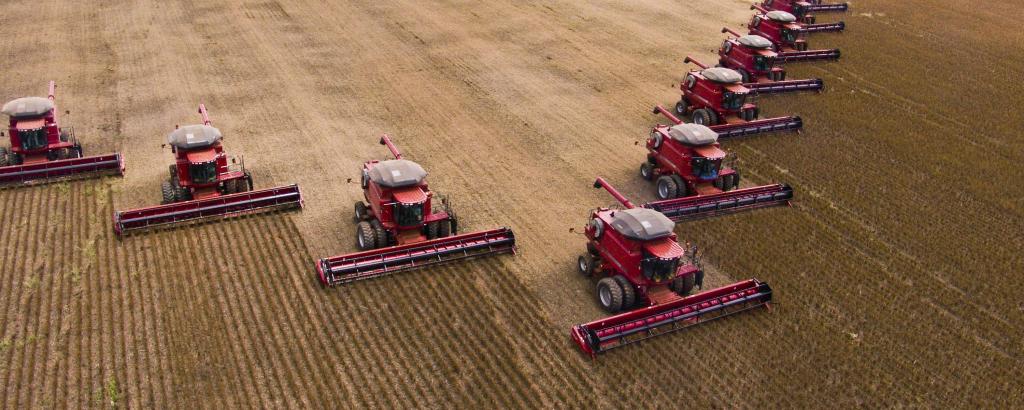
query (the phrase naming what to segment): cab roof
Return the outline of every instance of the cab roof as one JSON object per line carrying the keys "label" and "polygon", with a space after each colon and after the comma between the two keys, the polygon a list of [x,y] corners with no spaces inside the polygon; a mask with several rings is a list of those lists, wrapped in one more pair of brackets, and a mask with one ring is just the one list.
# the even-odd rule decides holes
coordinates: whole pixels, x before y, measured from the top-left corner
{"label": "cab roof", "polygon": [[375,164],[369,171],[369,176],[372,181],[382,186],[390,188],[398,188],[419,185],[427,175],[427,172],[417,163],[407,160],[387,160]]}
{"label": "cab roof", "polygon": [[712,144],[718,141],[718,134],[706,126],[700,124],[685,123],[672,126],[667,133],[674,140],[687,145],[698,146]]}
{"label": "cab roof", "polygon": [[220,130],[211,126],[198,124],[200,125],[188,125],[177,129],[168,135],[167,140],[169,144],[179,149],[193,149],[211,146],[220,141],[223,137]]}
{"label": "cab roof", "polygon": [[744,46],[756,49],[771,49],[773,45],[771,41],[761,36],[757,35],[745,35],[738,38],[737,41]]}
{"label": "cab roof", "polygon": [[741,74],[734,70],[722,67],[713,67],[711,68],[703,69],[700,74],[705,78],[713,82],[720,83],[739,83],[743,80]]}
{"label": "cab roof", "polygon": [[630,209],[614,211],[611,216],[611,227],[624,236],[633,239],[641,241],[648,241],[670,236],[673,232],[675,225],[670,219],[660,212],[651,209],[643,208],[634,208]]}
{"label": "cab roof", "polygon": [[7,102],[0,111],[9,116],[15,118],[21,118],[42,116],[53,110],[55,106],[53,102],[47,98],[37,97],[23,97]]}
{"label": "cab roof", "polygon": [[796,18],[793,14],[783,11],[770,11],[764,15],[770,20],[783,23],[791,23],[796,22]]}

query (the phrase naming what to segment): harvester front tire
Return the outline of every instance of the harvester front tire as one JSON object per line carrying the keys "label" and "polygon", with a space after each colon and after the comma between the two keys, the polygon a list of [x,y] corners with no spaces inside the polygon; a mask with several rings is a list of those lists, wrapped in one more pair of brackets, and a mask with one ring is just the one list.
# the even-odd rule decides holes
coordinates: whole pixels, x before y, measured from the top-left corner
{"label": "harvester front tire", "polygon": [[751,76],[749,72],[742,68],[740,68],[736,70],[741,76],[743,84],[744,83],[750,83],[751,81]]}
{"label": "harvester front tire", "polygon": [[676,197],[684,197],[689,196],[689,190],[688,186],[681,176],[674,174],[670,176],[676,184],[677,187],[676,192]]}
{"label": "harvester front tire", "polygon": [[376,248],[383,248],[389,246],[389,240],[387,231],[383,227],[381,223],[375,219],[370,221],[370,224],[374,232],[376,239]]}
{"label": "harvester front tire", "polygon": [[696,275],[694,274],[681,277],[676,277],[670,284],[670,289],[681,296],[685,296],[689,295],[692,291],[695,285]]}
{"label": "harvester front tire", "polygon": [[583,255],[579,256],[578,261],[578,270],[582,275],[587,277],[592,276],[596,264],[596,260],[594,256],[588,253]]}
{"label": "harvester front tire", "polygon": [[452,227],[452,222],[449,220],[444,220],[439,222],[437,237],[439,238],[443,238],[447,237],[451,235]]}
{"label": "harvester front tire", "polygon": [[175,189],[175,200],[176,202],[192,200],[192,194],[187,188],[178,186]]}
{"label": "harvester front tire", "polygon": [[707,109],[698,109],[693,112],[692,119],[692,123],[708,126],[712,126],[717,124],[717,117],[715,113]]}
{"label": "harvester front tire", "polygon": [[658,178],[657,183],[657,195],[659,199],[664,200],[675,198],[678,191],[678,186],[675,180],[671,176],[665,175]]}
{"label": "harvester front tire", "polygon": [[650,162],[646,161],[641,164],[640,170],[640,176],[644,179],[650,181],[654,180],[654,166]]}
{"label": "harvester front tire", "polygon": [[436,220],[435,222],[431,222],[426,225],[426,235],[428,240],[438,238],[439,224]]}
{"label": "harvester front tire", "polygon": [[375,248],[377,243],[376,233],[370,223],[366,221],[364,221],[357,224],[356,240],[358,249],[362,251],[370,250]]}
{"label": "harvester front tire", "polygon": [[7,148],[0,148],[0,167],[10,165],[10,157]]}
{"label": "harvester front tire", "polygon": [[604,310],[610,314],[618,313],[622,309],[623,295],[623,289],[614,278],[607,277],[600,280],[597,285],[597,298],[598,302]]}
{"label": "harvester front tire", "polygon": [[176,197],[174,188],[170,181],[163,181],[161,185],[161,189],[162,199],[161,204],[169,204],[175,202]]}
{"label": "harvester front tire", "polygon": [[628,310],[632,308],[636,301],[636,293],[634,287],[628,280],[628,279],[621,275],[616,275],[614,278],[623,291],[622,305],[621,310]]}

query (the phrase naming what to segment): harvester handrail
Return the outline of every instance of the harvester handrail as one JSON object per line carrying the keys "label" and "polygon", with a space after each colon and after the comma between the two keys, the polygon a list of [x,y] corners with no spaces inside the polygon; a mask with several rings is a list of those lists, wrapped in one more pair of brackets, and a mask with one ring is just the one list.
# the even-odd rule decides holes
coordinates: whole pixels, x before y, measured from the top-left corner
{"label": "harvester handrail", "polygon": [[728,33],[736,37],[741,37],[741,35],[737,32],[727,27],[723,27],[721,32],[724,33]]}
{"label": "harvester handrail", "polygon": [[401,153],[398,149],[392,142],[388,134],[383,134],[381,138],[379,143],[382,145],[386,145],[390,151],[395,157],[395,159],[403,159]]}
{"label": "harvester handrail", "polygon": [[677,125],[681,124],[684,122],[669,111],[660,105],[656,105],[652,112],[656,114],[660,113],[672,122]]}
{"label": "harvester handrail", "polygon": [[203,122],[204,125],[211,126],[212,123],[209,117],[207,109],[204,103],[200,103],[199,106],[198,111],[202,118]]}
{"label": "harvester handrail", "polygon": [[628,209],[632,209],[635,208],[635,205],[621,194],[617,190],[601,177],[598,177],[594,183],[594,188],[603,188],[610,193],[611,197],[612,196]]}
{"label": "harvester handrail", "polygon": [[708,66],[700,62],[694,58],[688,55],[684,58],[684,63],[692,63],[696,65],[702,69],[706,69],[709,67]]}
{"label": "harvester handrail", "polygon": [[48,99],[52,101],[55,101],[55,91],[56,85],[54,80],[51,80],[48,85]]}

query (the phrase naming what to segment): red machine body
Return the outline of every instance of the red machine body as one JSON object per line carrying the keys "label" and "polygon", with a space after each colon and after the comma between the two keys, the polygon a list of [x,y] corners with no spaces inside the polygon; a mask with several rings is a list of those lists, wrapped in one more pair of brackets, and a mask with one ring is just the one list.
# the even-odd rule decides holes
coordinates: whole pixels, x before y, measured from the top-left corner
{"label": "red machine body", "polygon": [[648,151],[647,160],[640,165],[640,176],[649,181],[657,181],[657,196],[662,200],[681,197],[718,194],[738,187],[740,180],[740,174],[728,164],[733,157],[722,150],[718,141],[718,135],[708,127],[697,124],[678,124],[673,126],[657,125],[652,131],[646,143]]}
{"label": "red machine body", "polygon": [[[357,224],[356,243],[361,252],[320,259],[317,264],[318,278],[324,286],[333,286],[383,276],[402,271],[435,264],[481,256],[504,253],[515,253],[515,236],[511,229],[507,228],[458,235],[458,220],[446,197],[435,198],[426,181],[427,172],[415,162],[405,160],[388,135],[383,135],[379,143],[388,147],[396,159],[383,161],[373,160],[364,163],[361,180],[365,201],[356,202],[354,214]],[[440,198],[441,206],[435,209],[433,202]]]}
{"label": "red machine body", "polygon": [[676,222],[710,216],[770,206],[788,205],[793,196],[793,191],[788,185],[776,184],[737,190],[740,180],[740,172],[727,164],[726,160],[731,158],[720,147],[717,141],[717,134],[709,128],[698,124],[680,124],[655,126],[646,144],[648,151],[647,161],[641,164],[640,174],[645,180],[656,181],[659,201],[643,204],[644,208],[654,209]]}
{"label": "red machine body", "polygon": [[799,21],[805,24],[812,24],[816,23],[816,16],[812,13],[831,12],[844,12],[848,10],[848,3],[824,3],[820,0],[813,0],[809,1],[799,0],[763,0],[760,6],[771,11],[782,11],[790,13],[797,17]]}
{"label": "red machine body", "polygon": [[752,280],[687,297],[694,287],[702,285],[703,273],[696,258],[696,249],[685,250],[677,242],[673,222],[653,209],[637,208],[600,177],[593,185],[597,188],[604,188],[624,206],[625,210],[602,208],[594,210],[585,231],[587,238],[587,253],[578,258],[578,269],[586,276],[597,276],[597,302],[609,313],[625,312],[593,322],[574,326],[571,333],[572,338],[584,352],[592,356],[604,351],[693,324],[712,315],[716,318],[769,303],[772,291],[766,284]]}
{"label": "red machine body", "polygon": [[613,314],[623,310],[631,310],[637,305],[653,305],[675,297],[668,294],[688,295],[695,285],[699,286],[702,280],[703,273],[677,241],[674,222],[658,212],[650,209],[636,207],[603,179],[599,177],[594,184],[595,188],[604,188],[624,206],[625,210],[598,208],[592,212],[590,221],[584,231],[588,240],[587,253],[579,257],[578,269],[586,276],[596,276],[600,278],[597,284],[597,300],[606,311]]}
{"label": "red machine body", "polygon": [[83,158],[83,147],[77,142],[73,128],[60,128],[55,100],[55,82],[50,80],[48,98],[26,97],[11,101],[4,105],[2,110],[9,118],[8,134],[11,148],[0,148],[0,184],[28,183],[38,181],[49,181],[79,177],[114,174],[123,175],[124,167],[120,154],[111,154],[95,157]]}
{"label": "red machine body", "polygon": [[299,208],[303,206],[302,196],[297,185],[254,191],[252,175],[245,169],[244,160],[239,164],[225,153],[221,142],[223,137],[219,129],[213,127],[204,104],[200,104],[198,109],[204,123],[176,128],[167,138],[176,162],[170,166],[168,179],[161,183],[162,202],[160,206],[148,207],[114,212],[114,230],[119,236],[125,232],[190,222],[227,217],[272,210]]}
{"label": "red machine body", "polygon": [[797,131],[802,128],[802,118],[794,116],[779,117],[767,119],[758,119],[759,111],[755,103],[750,102],[751,90],[743,84],[741,74],[734,70],[722,67],[710,68],[687,55],[685,62],[695,64],[701,69],[689,71],[680,84],[682,97],[675,107],[675,116],[657,106],[654,113],[661,112],[674,121],[681,124],[679,117],[688,118],[694,123],[707,126],[716,132],[720,138],[730,138],[761,133],[788,130]]}
{"label": "red machine body", "polygon": [[806,35],[810,33],[833,32],[845,30],[845,22],[808,25],[804,25],[797,22],[796,16],[784,11],[769,11],[755,4],[752,8],[761,12],[754,15],[748,25],[749,29],[749,34],[764,37],[773,43],[778,54],[778,59],[782,62],[798,62],[828,60],[838,60],[841,54],[838,49],[809,50],[806,40]]}
{"label": "red machine body", "polygon": [[735,70],[741,75],[745,87],[758,94],[766,94],[802,91],[821,91],[823,87],[823,80],[817,79],[786,80],[786,73],[781,64],[772,42],[758,35],[742,35],[728,28],[723,28],[722,32],[731,34],[736,37],[725,39],[719,50],[719,66]]}
{"label": "red machine body", "polygon": [[[207,199],[229,194],[251,191],[253,187],[251,175],[245,170],[244,161],[236,166],[234,159],[229,165],[229,157],[224,151],[221,132],[212,126],[205,105],[200,103],[199,112],[203,121],[203,125],[189,125],[177,129],[168,136],[168,142],[175,157],[175,162],[170,168],[168,181],[162,185],[163,203],[167,204],[195,199]],[[166,195],[173,191],[173,196]],[[169,184],[171,191],[166,190]]]}

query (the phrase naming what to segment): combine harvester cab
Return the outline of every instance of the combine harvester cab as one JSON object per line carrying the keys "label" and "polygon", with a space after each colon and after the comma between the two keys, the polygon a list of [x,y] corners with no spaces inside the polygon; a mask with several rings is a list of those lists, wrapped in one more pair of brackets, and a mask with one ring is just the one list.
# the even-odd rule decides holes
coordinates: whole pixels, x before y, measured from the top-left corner
{"label": "combine harvester cab", "polygon": [[823,25],[805,26],[796,22],[796,17],[789,13],[781,11],[768,11],[755,4],[752,8],[762,12],[753,16],[748,26],[750,35],[757,35],[765,38],[772,42],[778,55],[778,60],[783,63],[796,62],[804,62],[828,60],[838,60],[841,54],[839,49],[827,49],[809,50],[805,35],[815,32],[842,31],[845,27],[844,23],[831,23]]}
{"label": "combine harvester cab", "polygon": [[655,108],[654,113],[661,113],[677,124],[682,124],[681,118],[688,118],[694,123],[707,126],[716,132],[720,139],[726,139],[769,132],[788,131],[799,131],[803,125],[801,117],[792,116],[758,119],[759,111],[757,105],[751,102],[752,92],[742,82],[742,75],[734,70],[722,67],[709,67],[687,56],[684,62],[696,64],[701,69],[689,71],[680,83],[681,99],[676,105],[674,115],[659,106]]}
{"label": "combine harvester cab", "polygon": [[812,79],[786,80],[786,72],[779,61],[772,42],[765,38],[757,35],[742,35],[728,28],[723,28],[722,33],[732,34],[736,38],[726,38],[719,50],[719,66],[732,69],[741,74],[743,86],[758,94],[767,94],[786,93],[802,91],[815,91],[820,92],[823,88],[823,82],[820,78]]}
{"label": "combine harvester cab", "polygon": [[765,0],[759,5],[766,10],[787,12],[793,14],[801,23],[811,25],[815,24],[817,19],[815,13],[823,13],[846,12],[848,9],[848,3],[824,3],[819,0],[808,1],[796,0]]}
{"label": "combine harvester cab", "polygon": [[772,206],[788,205],[793,196],[793,190],[787,185],[778,184],[739,189],[740,173],[729,164],[732,158],[721,149],[718,140],[718,134],[708,127],[697,124],[678,124],[672,125],[656,125],[646,143],[648,151],[647,160],[640,165],[640,174],[643,179],[656,182],[656,190],[659,201],[649,203],[642,206],[660,212],[676,222]]}
{"label": "combine harvester cab", "polygon": [[123,175],[125,169],[121,155],[117,153],[88,157],[83,156],[84,150],[76,138],[72,128],[63,128],[59,126],[55,101],[55,82],[50,81],[48,98],[34,97],[19,98],[5,104],[2,108],[2,112],[9,117],[8,135],[11,148],[0,147],[0,186],[41,183],[108,175]]}
{"label": "combine harvester cab", "polygon": [[200,103],[199,110],[203,120],[203,125],[190,125],[178,128],[169,134],[167,138],[176,162],[169,167],[169,177],[161,185],[162,203],[158,206],[120,211],[115,211],[113,218],[115,231],[119,236],[128,232],[254,213],[303,207],[302,197],[298,185],[292,185],[254,191],[252,175],[245,169],[244,161],[239,164],[225,153],[221,142],[223,136],[220,130],[212,126],[205,106]]}
{"label": "combine harvester cab", "polygon": [[439,198],[442,206],[434,208],[435,194],[430,190],[426,181],[427,172],[417,163],[404,159],[389,137],[385,134],[379,142],[388,147],[396,159],[382,161],[372,160],[364,163],[361,180],[365,201],[355,202],[354,217],[357,224],[356,243],[361,252],[319,259],[316,266],[319,281],[325,286],[335,286],[432,265],[491,255],[516,252],[515,235],[509,227],[458,235],[458,219],[447,198]]}
{"label": "combine harvester cab", "polygon": [[587,252],[578,259],[579,272],[588,277],[599,276],[596,287],[597,301],[605,311],[613,316],[589,323],[573,326],[571,336],[584,353],[593,356],[610,349],[683,328],[699,322],[721,317],[767,304],[771,299],[771,288],[756,280],[748,280],[710,291],[690,295],[694,287],[702,285],[703,275],[694,248],[688,251],[678,244],[674,230],[675,224],[667,217],[652,209],[638,208],[599,177],[593,186],[604,188],[627,209],[621,210],[602,208],[594,210],[584,231],[587,238]]}

